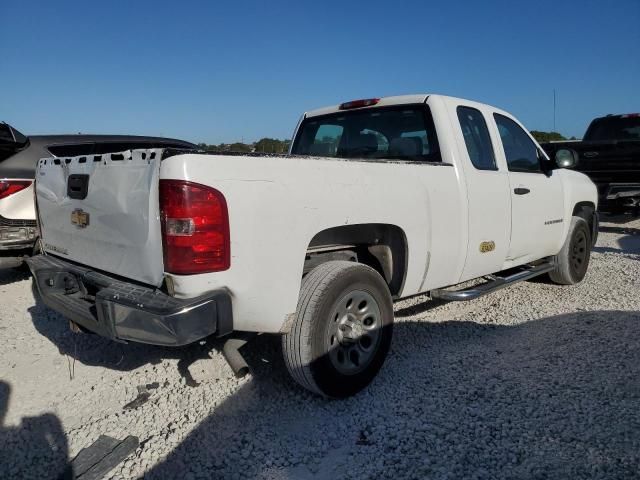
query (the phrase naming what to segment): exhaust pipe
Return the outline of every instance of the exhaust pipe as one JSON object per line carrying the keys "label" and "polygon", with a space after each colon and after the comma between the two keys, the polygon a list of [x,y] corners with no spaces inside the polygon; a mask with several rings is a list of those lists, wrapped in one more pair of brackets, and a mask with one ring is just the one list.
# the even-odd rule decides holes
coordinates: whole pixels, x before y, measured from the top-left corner
{"label": "exhaust pipe", "polygon": [[249,373],[249,367],[245,359],[239,351],[248,341],[248,338],[231,338],[226,340],[223,347],[222,352],[233,372],[236,378],[241,378],[245,376]]}

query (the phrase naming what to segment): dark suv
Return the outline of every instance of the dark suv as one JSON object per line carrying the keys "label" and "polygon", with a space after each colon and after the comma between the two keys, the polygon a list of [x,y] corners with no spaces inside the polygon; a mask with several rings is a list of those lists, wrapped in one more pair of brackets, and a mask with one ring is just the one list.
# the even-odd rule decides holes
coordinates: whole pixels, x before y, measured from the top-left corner
{"label": "dark suv", "polygon": [[96,155],[141,148],[173,148],[195,150],[199,149],[196,145],[185,141],[169,138],[122,135],[50,135],[26,136],[4,122],[0,122],[0,268],[18,266],[22,264],[24,257],[33,254],[38,236],[33,190],[36,162],[43,157],[66,157],[82,155]]}

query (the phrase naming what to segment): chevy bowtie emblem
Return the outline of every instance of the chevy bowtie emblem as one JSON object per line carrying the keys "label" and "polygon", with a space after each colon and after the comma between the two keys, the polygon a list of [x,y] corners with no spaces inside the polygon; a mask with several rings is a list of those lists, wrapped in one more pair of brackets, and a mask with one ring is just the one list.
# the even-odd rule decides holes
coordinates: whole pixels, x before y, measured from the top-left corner
{"label": "chevy bowtie emblem", "polygon": [[71,214],[71,223],[76,226],[80,228],[86,228],[89,224],[90,217],[89,213],[85,212],[81,209],[75,209]]}
{"label": "chevy bowtie emblem", "polygon": [[493,241],[486,241],[481,243],[479,247],[479,251],[482,253],[486,253],[495,250],[495,242]]}

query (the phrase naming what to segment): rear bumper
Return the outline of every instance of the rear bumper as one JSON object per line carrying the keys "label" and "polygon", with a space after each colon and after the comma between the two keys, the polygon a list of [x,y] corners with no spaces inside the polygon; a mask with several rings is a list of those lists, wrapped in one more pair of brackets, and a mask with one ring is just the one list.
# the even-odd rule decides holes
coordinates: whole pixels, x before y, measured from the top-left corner
{"label": "rear bumper", "polygon": [[630,183],[626,184],[609,184],[607,187],[605,196],[607,200],[611,200],[627,198],[632,197],[640,197],[640,183]]}
{"label": "rear bumper", "polygon": [[599,194],[599,208],[604,211],[609,210],[610,208],[631,207],[640,205],[640,183],[635,182],[631,183],[600,183],[596,182]]}
{"label": "rear bumper", "polygon": [[44,303],[86,329],[116,341],[130,341],[157,345],[172,346],[186,345],[216,333],[220,336],[231,332],[233,323],[230,294],[223,290],[215,291],[190,299],[177,299],[153,288],[124,281],[48,255],[37,255],[26,260],[33,275],[35,284]]}

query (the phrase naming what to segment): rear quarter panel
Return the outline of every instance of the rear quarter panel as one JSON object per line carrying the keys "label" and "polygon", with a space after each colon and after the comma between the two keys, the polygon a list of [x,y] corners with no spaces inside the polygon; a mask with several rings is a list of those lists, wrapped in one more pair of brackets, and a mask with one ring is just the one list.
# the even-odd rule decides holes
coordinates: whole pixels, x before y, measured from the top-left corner
{"label": "rear quarter panel", "polygon": [[466,243],[464,239],[459,180],[455,167],[403,162],[362,161],[297,157],[260,157],[187,154],[168,158],[161,165],[160,179],[183,179],[211,186],[223,193],[228,203],[231,237],[231,267],[228,271],[192,276],[172,276],[176,296],[189,297],[218,288],[227,288],[232,296],[235,330],[273,332],[280,331],[287,316],[295,313],[307,246],[316,233],[331,227],[368,223],[385,223],[399,226],[407,238],[408,262],[403,295],[410,295],[433,286],[455,283],[462,267],[460,263]]}

